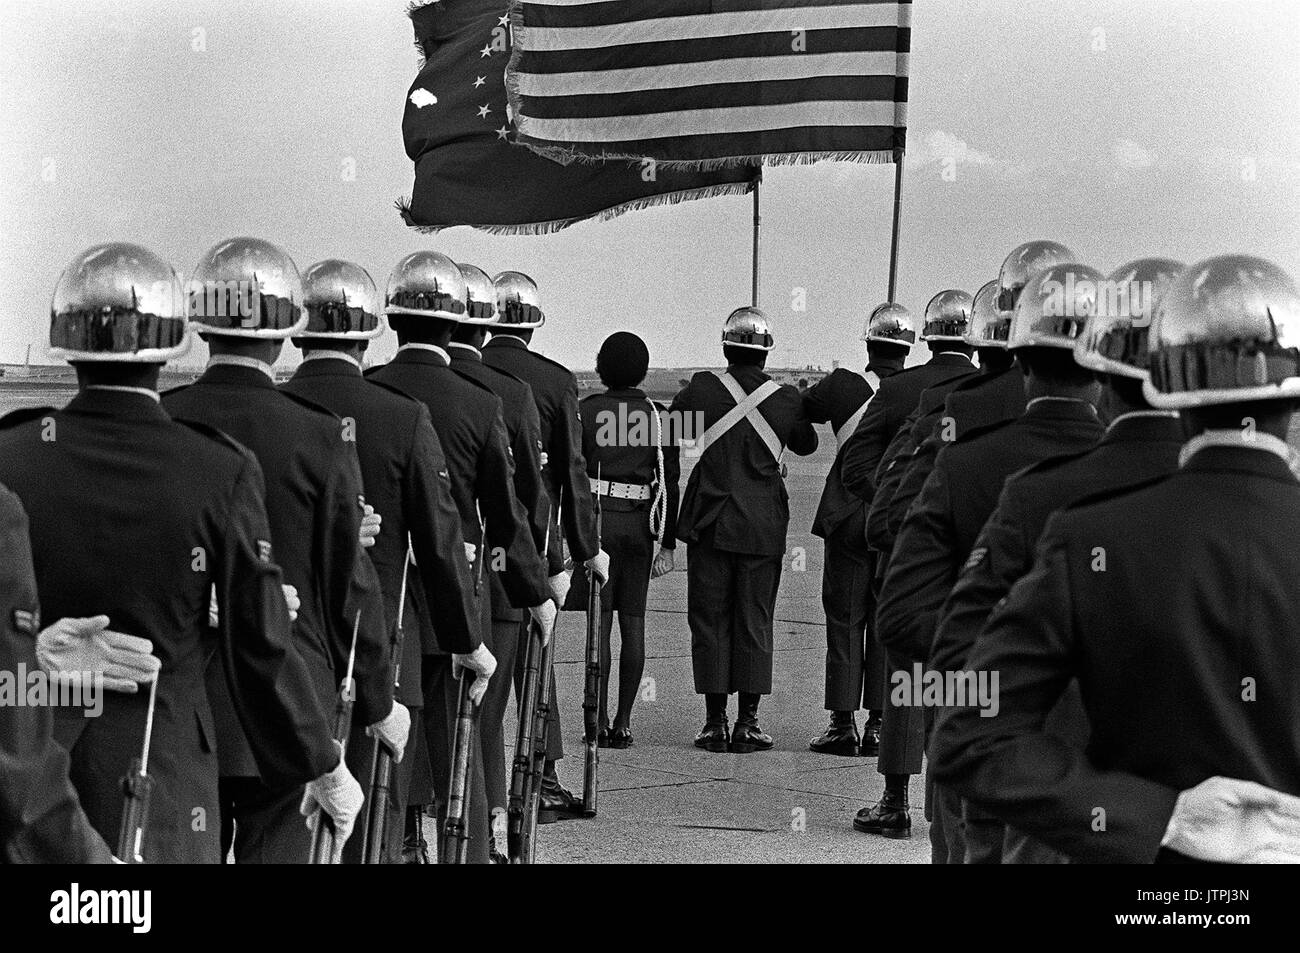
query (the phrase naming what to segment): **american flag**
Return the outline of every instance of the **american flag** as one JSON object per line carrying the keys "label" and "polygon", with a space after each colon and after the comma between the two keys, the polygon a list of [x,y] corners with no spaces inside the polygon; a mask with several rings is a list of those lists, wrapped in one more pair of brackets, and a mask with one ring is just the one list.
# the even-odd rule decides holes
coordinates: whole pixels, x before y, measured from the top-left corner
{"label": "american flag", "polygon": [[525,0],[510,7],[515,50],[506,77],[519,142],[556,161],[652,158],[661,165],[709,168],[763,160],[770,164],[835,159],[890,162],[905,144],[911,0]]}

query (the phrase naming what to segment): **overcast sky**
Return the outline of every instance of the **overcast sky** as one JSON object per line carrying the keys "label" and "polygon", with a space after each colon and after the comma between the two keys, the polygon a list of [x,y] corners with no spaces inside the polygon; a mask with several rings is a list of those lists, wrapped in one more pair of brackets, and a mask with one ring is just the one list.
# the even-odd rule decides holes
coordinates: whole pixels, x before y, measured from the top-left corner
{"label": "overcast sky", "polygon": [[[413,177],[399,131],[404,97],[418,65],[402,0],[3,1],[0,14],[0,360],[45,359],[48,304],[58,272],[74,254],[99,241],[128,240],[147,245],[187,273],[204,250],[224,237],[250,233],[284,245],[302,268],[323,257],[349,257],[367,266],[381,287],[391,265],[407,251],[429,246],[489,270],[521,269],[538,279],[549,318],[538,347],[574,367],[592,367],[598,342],[615,329],[635,329],[648,340],[654,365],[715,364],[720,322],[749,296],[750,199],[727,197],[644,211],[546,236],[492,237],[462,227],[426,237],[404,228],[392,207]],[[916,312],[943,287],[978,288],[1017,242],[1042,236],[1066,242],[1086,262],[1105,271],[1142,254],[1165,254],[1190,261],[1225,251],[1253,251],[1300,273],[1300,3],[1105,0],[918,0],[915,6],[899,298]],[[893,166],[827,163],[766,171],[761,302],[775,318],[778,365],[861,363],[856,339],[863,315],[885,295]],[[808,310],[791,310],[801,288]],[[188,361],[207,356],[199,344]]]}

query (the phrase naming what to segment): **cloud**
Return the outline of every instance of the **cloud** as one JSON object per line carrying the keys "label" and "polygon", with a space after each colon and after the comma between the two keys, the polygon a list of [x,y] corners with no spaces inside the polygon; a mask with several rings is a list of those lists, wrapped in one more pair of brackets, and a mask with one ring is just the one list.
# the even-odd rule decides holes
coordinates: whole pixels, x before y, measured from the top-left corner
{"label": "cloud", "polygon": [[1112,145],[1111,150],[1112,158],[1117,165],[1125,169],[1135,170],[1149,168],[1155,164],[1156,155],[1131,139],[1118,139]]}
{"label": "cloud", "polygon": [[922,162],[951,160],[961,164],[984,165],[994,165],[998,162],[989,154],[970,148],[965,140],[940,130],[934,130],[925,138],[922,150]]}

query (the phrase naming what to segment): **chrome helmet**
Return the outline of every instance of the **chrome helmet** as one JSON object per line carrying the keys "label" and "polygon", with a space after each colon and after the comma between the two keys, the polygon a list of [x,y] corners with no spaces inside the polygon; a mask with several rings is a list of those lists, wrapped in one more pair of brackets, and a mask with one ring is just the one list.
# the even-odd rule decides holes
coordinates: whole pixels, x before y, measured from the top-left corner
{"label": "chrome helmet", "polygon": [[774,348],[774,341],[769,320],[765,313],[757,307],[746,306],[734,310],[725,321],[721,339],[724,346],[732,346],[769,352]]}
{"label": "chrome helmet", "polygon": [[1018,245],[1005,259],[1000,270],[998,308],[1009,316],[1014,309],[1021,291],[1032,277],[1040,270],[1053,265],[1069,263],[1078,260],[1073,252],[1062,244],[1047,240],[1035,240]]}
{"label": "chrome helmet", "polygon": [[1100,272],[1083,264],[1070,263],[1050,266],[1037,272],[1023,288],[1011,318],[1006,347],[1013,350],[1024,347],[1041,347],[1073,349],[1086,321],[1094,315],[1104,277]]}
{"label": "chrome helmet", "polygon": [[399,261],[390,274],[387,284],[384,311],[386,315],[409,315],[459,322],[464,320],[466,312],[466,287],[459,268],[448,256],[429,250],[421,250],[408,255]]}
{"label": "chrome helmet", "polygon": [[884,343],[909,348],[915,343],[916,337],[912,316],[906,308],[896,303],[886,303],[877,306],[871,313],[864,326],[861,340],[870,343]]}
{"label": "chrome helmet", "polygon": [[937,293],[926,306],[920,339],[926,341],[946,341],[963,342],[970,323],[973,303],[972,295],[960,290],[951,289]]}
{"label": "chrome helmet", "polygon": [[971,308],[971,318],[964,338],[965,342],[979,348],[1006,348],[1010,321],[1010,315],[1000,311],[997,306],[999,287],[996,279],[983,285],[974,296]]}
{"label": "chrome helmet", "polygon": [[1181,262],[1165,258],[1140,258],[1116,269],[1105,279],[1094,316],[1088,320],[1074,347],[1076,361],[1082,366],[1098,372],[1137,379],[1148,378],[1148,343],[1149,329],[1156,301],[1185,265]]}
{"label": "chrome helmet", "polygon": [[381,307],[377,288],[367,271],[355,263],[337,259],[328,259],[311,265],[303,274],[304,306],[308,316],[307,328],[294,337],[302,338],[346,340],[370,340],[382,334]]}
{"label": "chrome helmet", "polygon": [[106,361],[162,364],[187,352],[191,340],[187,334],[185,298],[180,280],[171,266],[143,247],[127,243],[108,243],[94,246],[78,255],[60,274],[51,302],[50,354],[68,361]]}
{"label": "chrome helmet", "polygon": [[541,308],[540,297],[536,283],[528,276],[516,271],[504,271],[492,278],[496,294],[497,324],[520,329],[533,329],[541,327],[545,322],[545,315]]}
{"label": "chrome helmet", "polygon": [[1300,399],[1300,292],[1291,276],[1270,261],[1247,255],[1223,255],[1186,267],[1170,284],[1156,305],[1150,332],[1149,378],[1144,384],[1145,395],[1153,406],[1168,409],[1269,399]]}
{"label": "chrome helmet", "polygon": [[496,310],[496,291],[491,278],[481,269],[475,266],[461,263],[458,267],[465,281],[467,290],[466,301],[467,313],[463,323],[490,325],[497,323]]}
{"label": "chrome helmet", "polygon": [[303,307],[303,292],[299,272],[292,259],[276,245],[261,239],[242,237],[224,241],[211,248],[198,262],[186,286],[189,320],[195,331],[216,336],[263,339],[284,339],[296,335],[306,327],[308,319]]}

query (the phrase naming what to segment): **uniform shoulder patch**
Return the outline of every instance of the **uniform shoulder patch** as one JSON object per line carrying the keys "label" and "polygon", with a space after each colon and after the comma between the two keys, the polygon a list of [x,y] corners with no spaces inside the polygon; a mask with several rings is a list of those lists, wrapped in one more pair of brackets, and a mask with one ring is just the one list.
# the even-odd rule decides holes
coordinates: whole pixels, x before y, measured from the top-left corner
{"label": "uniform shoulder patch", "polygon": [[15,427],[30,421],[39,419],[57,412],[56,408],[49,406],[30,408],[24,408],[13,411],[0,418],[0,430]]}

